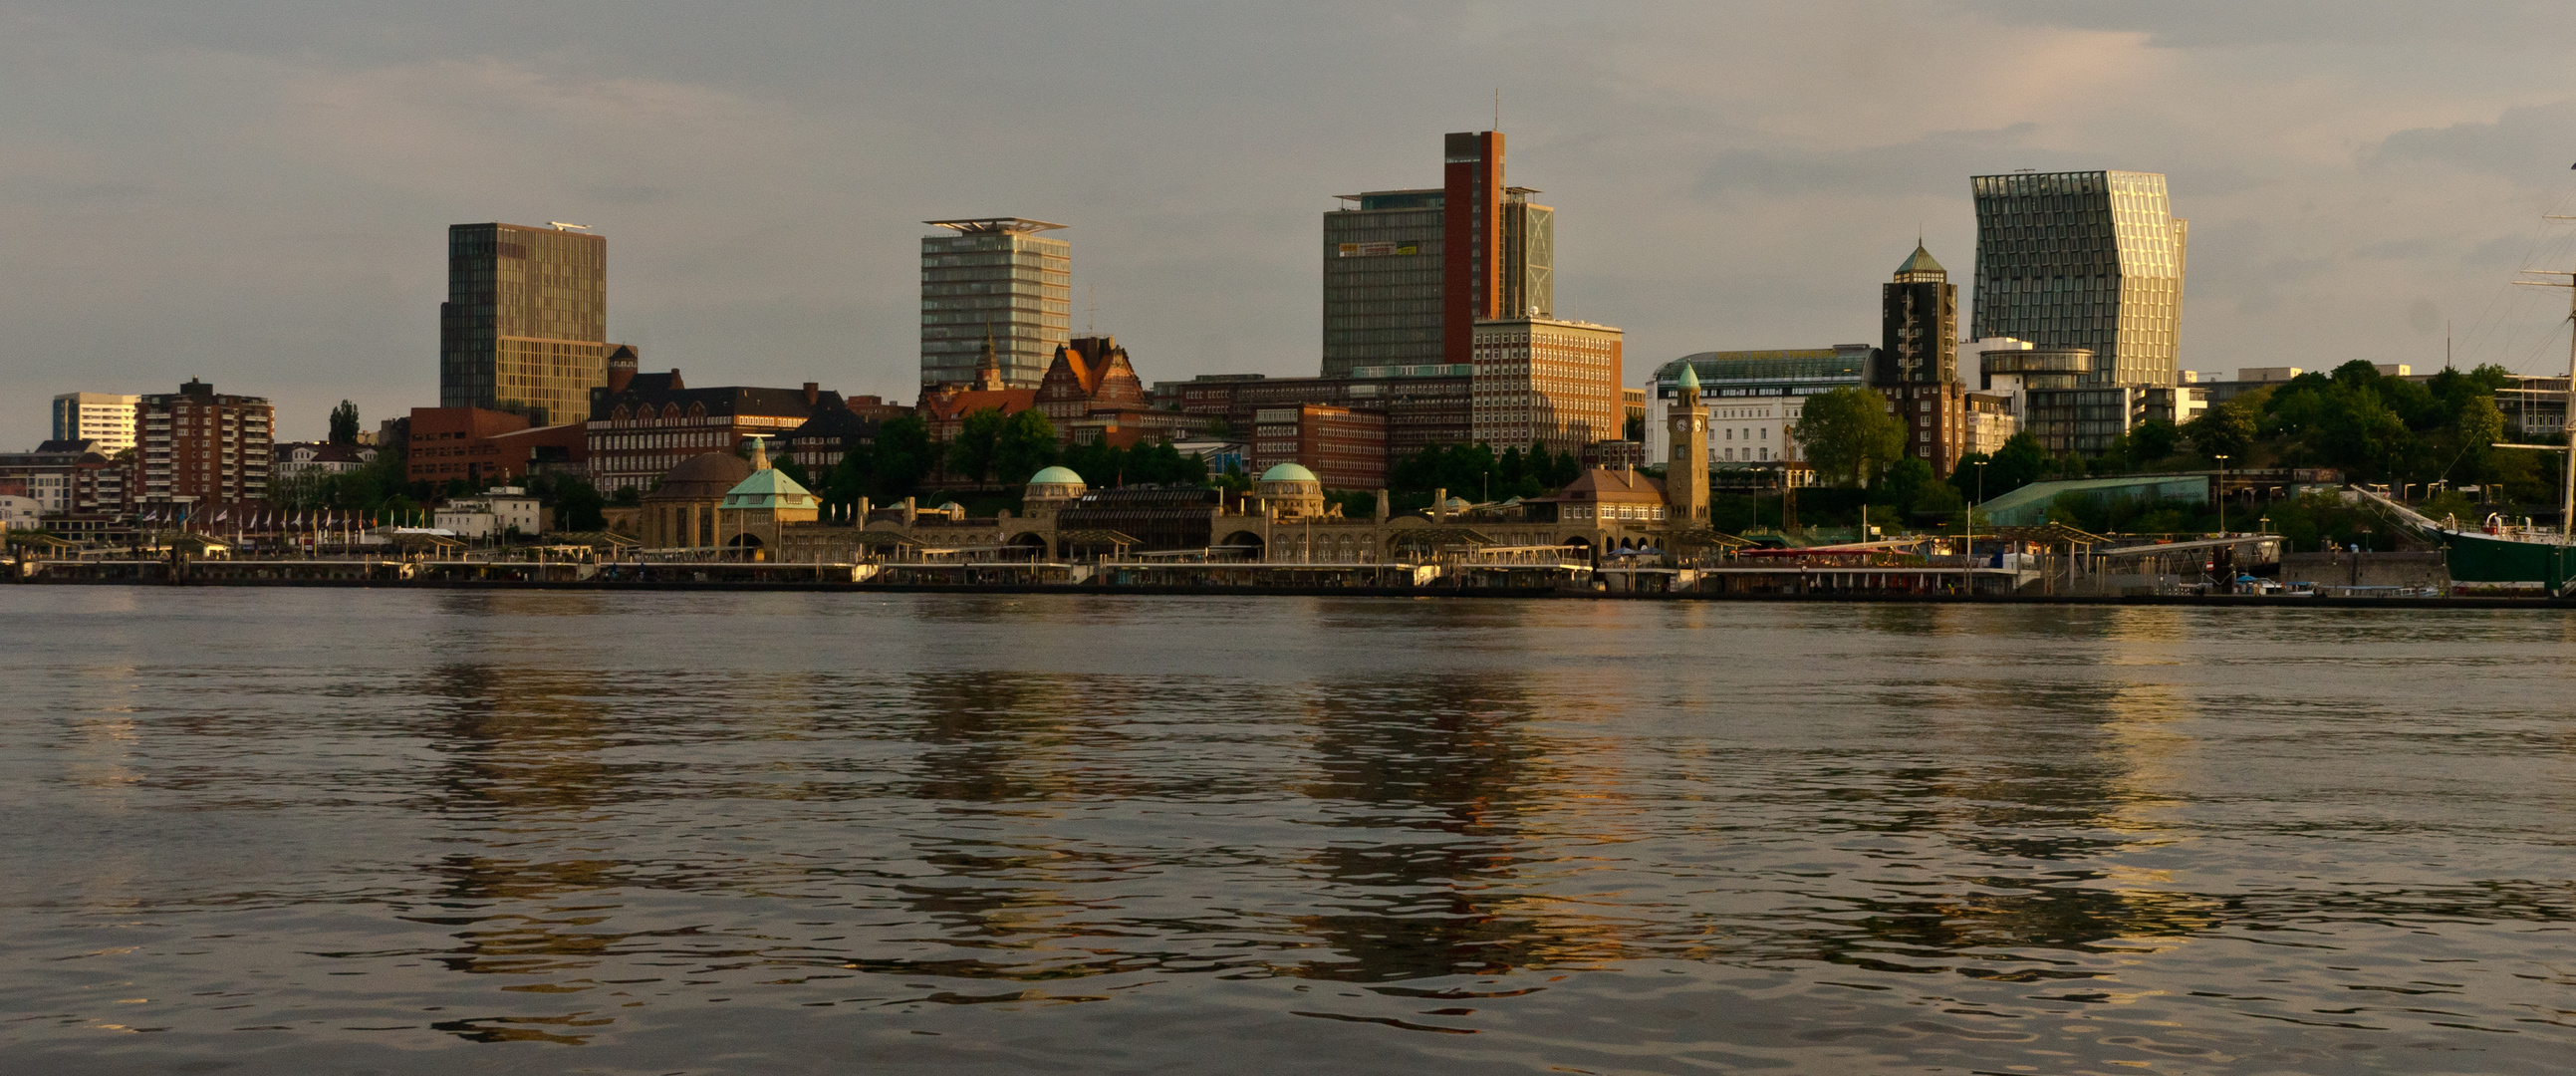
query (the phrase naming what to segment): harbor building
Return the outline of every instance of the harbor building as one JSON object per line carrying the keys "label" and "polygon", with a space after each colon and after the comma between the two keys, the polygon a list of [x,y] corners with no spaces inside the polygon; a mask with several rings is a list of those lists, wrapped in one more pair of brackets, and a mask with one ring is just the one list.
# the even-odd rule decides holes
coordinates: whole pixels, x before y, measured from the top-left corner
{"label": "harbor building", "polygon": [[1965,449],[1966,386],[1958,374],[1957,288],[1948,282],[1947,272],[1920,243],[1882,288],[1883,340],[1870,365],[1869,385],[1886,399],[1892,411],[1907,427],[1907,453],[1930,464],[1936,476],[1947,478]]}
{"label": "harbor building", "polygon": [[2071,386],[2026,390],[2020,420],[2051,452],[2097,454],[2141,421],[2180,418],[2178,335],[2188,237],[2187,221],[2172,216],[2164,175],[2144,172],[2088,171],[1975,176],[1971,180],[1979,226],[1972,335],[1976,338],[2009,337],[2057,354],[2088,353]]}
{"label": "harbor building", "polygon": [[140,489],[130,494],[142,507],[171,506],[177,519],[216,506],[266,500],[273,454],[273,408],[267,398],[216,393],[212,385],[192,378],[175,393],[142,395],[138,404],[139,446],[137,456]]}
{"label": "harbor building", "polygon": [[921,383],[925,388],[972,383],[988,339],[993,343],[1004,388],[1037,389],[1057,348],[1071,338],[1070,244],[1038,233],[1067,226],[1016,217],[924,221],[950,232],[921,239]]}
{"label": "harbor building", "polygon": [[1580,454],[1598,442],[1621,440],[1625,431],[1625,403],[1621,385],[1622,331],[1614,327],[1534,317],[1514,317],[1475,322],[1471,394],[1473,441],[1504,449],[1544,444],[1554,453]]}
{"label": "harbor building", "polygon": [[136,446],[136,417],[140,396],[83,392],[73,392],[54,396],[51,407],[51,441],[93,441],[97,450],[111,457]]}
{"label": "harbor building", "polygon": [[1680,393],[1681,372],[1687,365],[1700,387],[1700,400],[1708,415],[1710,466],[1721,472],[1777,468],[1788,470],[1794,482],[1806,483],[1811,473],[1792,435],[1806,397],[1834,389],[1864,387],[1874,351],[1869,344],[1848,344],[1824,348],[1701,352],[1659,365],[1644,387],[1649,421],[1645,423],[1645,458],[1670,460],[1669,416]]}
{"label": "harbor building", "polygon": [[590,391],[608,383],[605,238],[564,225],[542,228],[500,223],[455,224],[449,228],[448,300],[440,307],[440,406],[485,408],[525,415],[534,427],[580,421],[588,411]]}
{"label": "harbor building", "polygon": [[691,459],[709,453],[732,453],[746,438],[777,435],[800,429],[820,410],[843,407],[839,395],[810,382],[797,389],[732,386],[697,389],[687,387],[678,369],[665,374],[620,375],[624,380],[593,392],[586,429],[587,467],[593,486],[610,495],[622,489],[648,490],[655,478]]}
{"label": "harbor building", "polygon": [[1358,369],[1470,364],[1476,321],[1515,317],[1553,318],[1554,210],[1529,200],[1538,190],[1505,184],[1505,137],[1498,131],[1445,134],[1442,187],[1374,191],[1337,196],[1345,206],[1323,215],[1323,376],[1346,377]]}

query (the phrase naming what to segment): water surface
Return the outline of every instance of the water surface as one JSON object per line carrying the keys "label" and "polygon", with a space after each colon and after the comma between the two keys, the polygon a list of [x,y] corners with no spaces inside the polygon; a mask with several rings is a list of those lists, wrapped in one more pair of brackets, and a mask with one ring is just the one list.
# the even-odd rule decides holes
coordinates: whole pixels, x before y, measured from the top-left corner
{"label": "water surface", "polygon": [[1574,601],[262,590],[0,587],[0,1072],[1998,1072],[2563,1072],[2576,1044],[2576,719],[2569,714],[2576,617],[2550,612],[1796,605]]}

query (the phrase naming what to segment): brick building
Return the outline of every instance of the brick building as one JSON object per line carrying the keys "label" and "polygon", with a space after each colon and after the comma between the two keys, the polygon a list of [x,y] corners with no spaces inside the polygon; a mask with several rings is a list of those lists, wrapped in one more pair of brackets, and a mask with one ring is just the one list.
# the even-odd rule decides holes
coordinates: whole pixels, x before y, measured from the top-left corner
{"label": "brick building", "polygon": [[1184,414],[1222,418],[1238,438],[1254,428],[1255,413],[1261,409],[1315,405],[1373,411],[1386,419],[1386,457],[1391,461],[1410,457],[1431,446],[1469,443],[1472,434],[1471,379],[1466,366],[1359,368],[1355,376],[1343,378],[1268,378],[1257,375],[1212,375],[1171,386]]}
{"label": "brick building", "polygon": [[1387,417],[1382,413],[1322,405],[1305,405],[1259,409],[1254,413],[1252,473],[1263,473],[1282,462],[1305,465],[1327,489],[1364,490],[1384,487],[1388,470]]}
{"label": "brick building", "polygon": [[530,428],[529,420],[522,415],[476,407],[412,408],[407,426],[406,475],[407,481],[439,483],[462,479],[480,488],[489,480],[496,481],[519,476],[525,468],[513,469],[503,458],[503,448],[492,438]]}
{"label": "brick building", "polygon": [[842,406],[837,393],[826,393],[810,382],[797,389],[731,386],[700,389],[687,388],[677,368],[666,374],[628,374],[611,367],[610,386],[592,392],[591,415],[586,427],[587,469],[595,486],[605,494],[624,489],[649,490],[664,473],[695,457],[712,452],[733,452],[746,437],[776,437],[804,425],[821,408]]}
{"label": "brick building", "polygon": [[264,501],[267,496],[272,460],[273,408],[266,398],[215,393],[212,385],[192,378],[175,393],[142,395],[138,407],[139,491],[130,491],[138,504],[145,506],[187,505],[179,514],[188,515],[197,507]]}

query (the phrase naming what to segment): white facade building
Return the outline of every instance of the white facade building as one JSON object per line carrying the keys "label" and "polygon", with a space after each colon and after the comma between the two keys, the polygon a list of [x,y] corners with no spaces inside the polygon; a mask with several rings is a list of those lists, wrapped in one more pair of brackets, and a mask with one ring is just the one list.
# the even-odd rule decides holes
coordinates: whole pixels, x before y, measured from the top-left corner
{"label": "white facade building", "polygon": [[0,495],[0,533],[12,530],[31,530],[40,528],[42,511],[34,498],[11,495]]}
{"label": "white facade building", "polygon": [[1806,472],[1803,455],[1791,434],[1808,396],[1844,387],[1861,388],[1872,348],[1867,345],[1839,345],[1831,348],[1699,353],[1661,365],[1646,381],[1645,459],[1668,459],[1669,439],[1666,422],[1681,364],[1689,363],[1700,386],[1700,401],[1708,416],[1710,466],[1721,470],[1789,466],[1793,471]]}
{"label": "white facade building", "polygon": [[437,509],[434,518],[435,528],[449,531],[460,537],[481,538],[505,536],[514,530],[520,535],[533,537],[543,532],[543,510],[537,498],[526,495],[521,487],[495,487],[478,497],[456,499]]}
{"label": "white facade building", "polygon": [[51,412],[52,439],[57,441],[90,440],[98,442],[98,450],[109,457],[136,446],[136,421],[140,395],[128,395],[76,392],[53,397]]}

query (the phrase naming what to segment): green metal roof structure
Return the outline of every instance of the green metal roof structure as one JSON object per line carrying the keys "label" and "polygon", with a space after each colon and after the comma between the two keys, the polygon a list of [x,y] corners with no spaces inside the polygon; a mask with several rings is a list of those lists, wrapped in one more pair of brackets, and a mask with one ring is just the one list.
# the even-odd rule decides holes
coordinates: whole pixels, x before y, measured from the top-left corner
{"label": "green metal roof structure", "polygon": [[1076,473],[1060,465],[1051,465],[1035,473],[1028,481],[1028,485],[1085,485],[1084,480]]}
{"label": "green metal roof structure", "polygon": [[1934,259],[1922,245],[1919,244],[1914,253],[1895,271],[1899,274],[1938,272],[1946,273],[1945,269]]}
{"label": "green metal roof structure", "polygon": [[2074,494],[2094,505],[2126,500],[2159,500],[2207,504],[2209,500],[2209,475],[2148,475],[2129,477],[2036,482],[1979,504],[1978,511],[1993,526],[2035,526],[2047,523],[2048,510],[2059,496]]}
{"label": "green metal roof structure", "polygon": [[1663,365],[1658,371],[1658,380],[1668,376],[1678,382],[1680,371],[1687,369],[1704,390],[1712,385],[1734,382],[1810,382],[1822,385],[1859,384],[1865,375],[1867,349],[1820,348],[1696,353]]}
{"label": "green metal roof structure", "polygon": [[819,501],[804,487],[768,465],[764,441],[754,438],[753,473],[730,489],[722,502],[722,509],[819,509]]}
{"label": "green metal roof structure", "polygon": [[1259,481],[1264,482],[1282,482],[1291,481],[1320,483],[1320,479],[1310,470],[1293,461],[1276,465],[1264,472]]}

